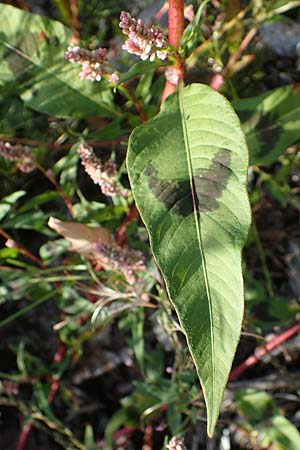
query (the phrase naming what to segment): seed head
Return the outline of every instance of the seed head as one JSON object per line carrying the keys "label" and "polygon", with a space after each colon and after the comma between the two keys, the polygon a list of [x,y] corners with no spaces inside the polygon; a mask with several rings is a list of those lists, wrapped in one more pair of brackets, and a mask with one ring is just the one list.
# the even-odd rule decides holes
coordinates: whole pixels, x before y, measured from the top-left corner
{"label": "seed head", "polygon": [[121,247],[114,243],[110,244],[105,243],[101,243],[96,245],[96,255],[104,266],[106,266],[112,270],[122,272],[125,278],[129,284],[135,284],[135,277],[134,273],[139,270],[145,270],[145,261],[143,256],[141,252],[137,250],[131,249],[127,246]]}

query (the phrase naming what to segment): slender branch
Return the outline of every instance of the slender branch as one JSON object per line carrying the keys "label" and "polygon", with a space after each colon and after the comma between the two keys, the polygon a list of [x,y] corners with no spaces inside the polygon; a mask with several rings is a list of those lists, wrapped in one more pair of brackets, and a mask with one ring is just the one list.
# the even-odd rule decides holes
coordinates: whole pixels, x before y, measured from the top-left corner
{"label": "slender branch", "polygon": [[44,268],[44,266],[41,260],[25,248],[19,244],[15,242],[15,240],[2,228],[0,228],[0,235],[1,235],[8,241],[9,241],[13,242],[14,246],[13,244],[12,248],[16,248],[21,254],[25,256],[39,266],[39,267]]}
{"label": "slender branch", "polygon": [[74,213],[73,206],[71,201],[61,187],[54,178],[49,170],[45,170],[42,166],[38,164],[36,167],[37,167],[37,169],[41,171],[44,175],[54,186],[57,192],[63,200],[65,203],[72,217],[74,217]]}
{"label": "slender branch", "polygon": [[118,88],[126,97],[129,101],[131,101],[134,106],[139,114],[142,122],[146,122],[148,119],[148,118],[142,106],[138,100],[135,97],[128,87],[123,83],[122,84],[118,86]]}
{"label": "slender branch", "polygon": [[16,450],[25,450],[26,445],[29,437],[29,435],[33,427],[33,423],[31,422],[29,422],[24,425],[20,434],[18,440],[16,447]]}
{"label": "slender branch", "polygon": [[[0,140],[12,143],[34,146],[42,146],[52,150],[69,150],[74,144],[74,142],[70,143],[61,144],[53,143],[49,143],[36,140],[15,137],[5,134],[0,134]],[[118,138],[110,141],[105,141],[87,140],[86,142],[90,145],[94,147],[106,147],[112,145],[117,145],[121,143],[126,137],[122,136]]]}
{"label": "slender branch", "polygon": [[257,32],[257,27],[252,27],[254,28],[251,28],[242,41],[239,47],[230,57],[227,63],[225,70],[226,74],[229,72],[234,65],[240,58],[245,49],[246,49],[252,40],[255,36]]}
{"label": "slender branch", "polygon": [[[237,62],[241,58],[242,54],[247,47],[255,36],[257,32],[257,27],[251,28],[242,41],[239,47],[230,57],[222,73],[218,73],[214,74],[210,83],[210,87],[218,92],[224,83],[225,77],[229,75]],[[252,59],[250,58],[249,62]]]}
{"label": "slender branch", "polygon": [[152,22],[152,23],[156,24],[155,23],[159,22],[162,17],[168,10],[168,2],[166,1],[153,17]]}
{"label": "slender branch", "polygon": [[54,295],[55,295],[55,290],[50,292],[49,292],[42,297],[38,299],[32,303],[29,304],[23,308],[0,322],[0,328],[1,328],[7,325],[25,314],[29,311],[35,308],[49,299]]}
{"label": "slender branch", "polygon": [[292,336],[300,331],[300,323],[297,323],[290,328],[279,335],[274,337],[273,339],[264,346],[260,346],[256,348],[254,354],[249,357],[242,363],[237,367],[233,369],[229,377],[229,381],[233,381],[237,378],[249,368],[259,362],[265,355],[269,353],[284,342],[292,337]]}
{"label": "slender branch", "polygon": [[137,209],[135,205],[133,205],[128,211],[125,219],[118,230],[116,234],[116,238],[118,243],[118,245],[122,246],[125,243],[126,239],[126,230],[129,225],[131,222],[139,217],[139,214]]}
{"label": "slender branch", "polygon": [[275,294],[273,289],[272,280],[268,266],[266,261],[266,257],[262,244],[256,224],[255,219],[253,216],[253,221],[252,226],[254,233],[258,252],[265,278],[267,291],[270,298],[274,298]]}

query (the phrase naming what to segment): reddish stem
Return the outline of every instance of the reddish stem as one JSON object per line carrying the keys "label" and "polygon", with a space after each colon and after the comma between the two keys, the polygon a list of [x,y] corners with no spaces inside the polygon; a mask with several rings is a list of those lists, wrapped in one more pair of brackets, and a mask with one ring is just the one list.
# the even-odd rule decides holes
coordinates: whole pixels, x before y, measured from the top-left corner
{"label": "reddish stem", "polygon": [[[15,137],[5,134],[0,134],[0,140],[24,145],[37,146],[42,146],[52,150],[69,150],[74,144],[74,142],[72,143],[59,144],[55,143],[49,143],[36,140]],[[121,143],[127,137],[122,137],[109,141],[105,141],[87,140],[86,143],[94,147],[107,147],[111,145],[117,145]]]}
{"label": "reddish stem", "polygon": [[118,430],[114,433],[112,437],[115,442],[119,437],[124,436],[130,437],[132,433],[138,429],[137,427],[130,426],[126,426]]}
{"label": "reddish stem", "polygon": [[79,43],[78,42],[80,38],[79,30],[78,13],[78,0],[71,0],[70,3],[71,16],[72,30],[72,42],[77,43]]}
{"label": "reddish stem", "polygon": [[251,28],[242,41],[238,49],[232,54],[227,63],[226,67],[224,71],[227,73],[230,72],[231,69],[234,65],[240,58],[245,49],[246,49],[252,40],[255,36],[257,32],[257,27],[252,27],[254,28]]}
{"label": "reddish stem", "polygon": [[249,357],[242,363],[237,367],[233,369],[229,377],[229,381],[233,381],[249,368],[254,365],[262,359],[265,355],[269,353],[284,342],[289,339],[295,334],[300,331],[300,323],[298,323],[293,326],[279,335],[274,337],[273,339],[264,346],[260,346],[256,348],[255,353]]}
{"label": "reddish stem", "polygon": [[40,170],[47,179],[52,183],[55,188],[57,192],[63,200],[69,211],[72,217],[74,217],[73,205],[72,204],[70,200],[61,187],[54,178],[49,170],[46,170],[39,164],[36,166],[38,170]]}
{"label": "reddish stem", "polygon": [[126,238],[126,230],[129,225],[133,220],[138,218],[139,214],[137,209],[134,204],[129,210],[127,213],[125,220],[124,220],[116,234],[117,243],[121,246],[125,244]]}
{"label": "reddish stem", "polygon": [[184,0],[169,0],[168,26],[168,38],[170,43],[176,51],[178,51],[180,43],[184,28]]}
{"label": "reddish stem", "polygon": [[[181,38],[184,30],[184,0],[169,0],[168,25],[168,38],[170,43],[176,51],[175,55],[177,59],[177,62],[175,66],[171,66],[170,70],[174,70],[178,76],[178,82],[180,81],[183,80],[184,74],[184,64],[178,54],[180,43]],[[176,91],[178,83],[174,84],[167,80],[162,94],[161,103],[172,93]]]}
{"label": "reddish stem", "polygon": [[18,441],[16,446],[16,450],[24,450],[26,446],[29,436],[30,433],[33,427],[33,424],[30,422],[23,427],[18,439]]}
{"label": "reddish stem", "polygon": [[19,244],[15,242],[15,241],[6,231],[1,228],[0,229],[0,235],[2,235],[7,241],[9,240],[14,242],[16,244],[12,247],[15,248],[22,254],[39,266],[39,267],[44,268],[44,266],[41,260]]}
{"label": "reddish stem", "polygon": [[168,4],[166,1],[163,5],[154,16],[152,22],[152,23],[156,24],[155,23],[159,22],[162,17],[168,10]]}

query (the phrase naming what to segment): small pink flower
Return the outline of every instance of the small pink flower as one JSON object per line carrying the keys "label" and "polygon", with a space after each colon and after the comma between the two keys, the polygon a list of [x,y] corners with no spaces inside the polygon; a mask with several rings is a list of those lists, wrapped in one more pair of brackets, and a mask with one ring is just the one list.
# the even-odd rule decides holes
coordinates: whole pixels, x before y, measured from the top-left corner
{"label": "small pink flower", "polygon": [[65,55],[66,59],[73,63],[78,63],[82,65],[82,70],[80,73],[80,77],[82,80],[99,81],[101,80],[102,76],[107,74],[107,49],[103,48],[96,49],[91,51],[76,46],[74,47],[69,47]]}
{"label": "small pink flower", "polygon": [[147,27],[141,19],[132,18],[128,12],[122,11],[120,17],[120,23],[119,25],[123,32],[128,38],[125,42],[122,48],[130,53],[138,56],[143,60],[149,59],[150,61],[154,61],[155,57],[164,60],[168,57],[168,42],[164,35],[163,31],[159,28],[153,27]]}
{"label": "small pink flower", "polygon": [[36,165],[35,158],[32,152],[30,147],[21,145],[12,145],[9,143],[0,142],[0,153],[3,157],[11,162],[15,162],[18,168],[21,172],[28,173],[35,169]]}
{"label": "small pink flower", "polygon": [[94,154],[92,147],[83,144],[78,147],[77,151],[81,159],[82,164],[85,170],[91,178],[95,184],[99,184],[104,195],[113,196],[121,193],[117,184],[116,175],[117,177],[117,172],[115,164],[112,160],[110,160],[103,164],[99,158]]}
{"label": "small pink flower", "polygon": [[167,449],[170,450],[186,450],[186,445],[185,447],[184,440],[182,439],[180,439],[175,436],[172,437],[172,438],[166,446]]}

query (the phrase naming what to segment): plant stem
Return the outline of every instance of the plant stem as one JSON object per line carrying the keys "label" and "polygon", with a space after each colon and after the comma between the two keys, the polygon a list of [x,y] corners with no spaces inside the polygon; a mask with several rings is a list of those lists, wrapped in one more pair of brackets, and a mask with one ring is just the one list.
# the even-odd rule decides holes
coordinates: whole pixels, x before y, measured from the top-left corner
{"label": "plant stem", "polygon": [[35,301],[36,302],[31,303],[23,308],[0,322],[0,328],[10,323],[19,317],[23,316],[25,314],[36,307],[49,299],[58,292],[55,290],[51,290],[53,291],[49,292],[42,297]]}
{"label": "plant stem", "polygon": [[118,86],[119,91],[123,93],[129,101],[131,101],[134,106],[139,114],[140,118],[142,122],[146,122],[148,119],[146,114],[142,106],[132,93],[124,83],[122,83],[122,84]]}
{"label": "plant stem", "polygon": [[169,41],[176,51],[178,51],[182,34],[184,29],[184,0],[169,0],[168,26],[169,33],[168,34]]}
{"label": "plant stem", "polygon": [[59,184],[54,178],[49,170],[45,170],[41,165],[37,164],[37,169],[41,171],[46,178],[53,184],[57,192],[63,200],[69,211],[72,217],[74,217],[73,205],[72,205],[71,201],[65,193]]}
{"label": "plant stem", "polygon": [[274,298],[275,296],[272,284],[272,281],[271,277],[266,260],[265,252],[264,251],[258,231],[254,217],[253,216],[253,221],[252,225],[255,237],[257,247],[259,256],[261,262],[264,275],[266,283],[266,287],[270,298]]}
{"label": "plant stem", "polygon": [[3,229],[0,226],[0,235],[2,235],[7,241],[9,240],[13,242],[14,242],[14,248],[16,248],[21,254],[25,256],[36,264],[41,268],[42,268],[43,270],[44,266],[42,262],[38,257],[34,255],[29,251],[25,248],[20,245],[21,244],[16,243],[14,239]]}
{"label": "plant stem", "polygon": [[229,382],[234,380],[249,368],[254,365],[262,359],[265,355],[269,353],[284,342],[292,337],[292,336],[300,331],[300,323],[297,323],[290,328],[279,335],[274,337],[273,339],[264,346],[260,346],[256,348],[254,354],[249,357],[242,363],[239,366],[232,370],[231,375],[230,373]]}
{"label": "plant stem", "polygon": [[24,450],[26,446],[29,436],[30,433],[33,427],[33,423],[32,422],[28,422],[28,423],[24,425],[20,434],[18,440],[16,447],[16,450]]}
{"label": "plant stem", "polygon": [[72,31],[72,42],[76,43],[79,41],[80,37],[79,30],[78,11],[78,0],[70,0],[71,21]]}
{"label": "plant stem", "polygon": [[[52,150],[69,150],[74,144],[74,142],[62,144],[46,142],[42,142],[42,141],[23,138],[14,137],[6,134],[0,134],[0,140],[24,145],[36,146],[40,146],[45,147]],[[102,147],[106,148],[111,145],[117,145],[121,143],[127,137],[125,136],[109,141],[105,141],[87,140],[87,144],[96,147]]]}
{"label": "plant stem", "polygon": [[179,57],[178,53],[180,42],[184,29],[184,0],[169,0],[168,27],[169,32],[168,37],[170,43],[173,47],[175,51],[175,56],[177,60],[176,66],[171,66],[170,70],[173,70],[178,76],[178,83],[173,85],[167,78],[163,93],[162,94],[161,103],[171,94],[176,91],[179,82],[183,80],[184,74],[184,61]]}

